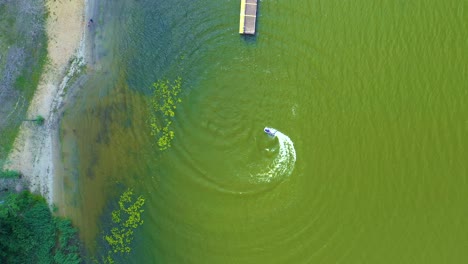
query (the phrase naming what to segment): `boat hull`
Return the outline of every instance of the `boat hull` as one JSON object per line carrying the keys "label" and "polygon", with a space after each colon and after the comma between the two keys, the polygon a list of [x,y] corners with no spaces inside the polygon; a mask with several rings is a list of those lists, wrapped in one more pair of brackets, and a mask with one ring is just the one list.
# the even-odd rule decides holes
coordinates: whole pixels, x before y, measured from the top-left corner
{"label": "boat hull", "polygon": [[264,130],[264,132],[270,136],[275,137],[277,132],[277,130],[273,128],[267,127],[265,127]]}

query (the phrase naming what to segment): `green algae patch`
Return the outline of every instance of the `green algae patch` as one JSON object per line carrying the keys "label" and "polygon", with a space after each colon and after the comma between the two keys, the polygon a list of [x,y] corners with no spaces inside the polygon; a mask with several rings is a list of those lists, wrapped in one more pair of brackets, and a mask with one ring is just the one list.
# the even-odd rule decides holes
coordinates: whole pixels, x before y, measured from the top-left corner
{"label": "green algae patch", "polygon": [[181,89],[181,79],[180,77],[173,81],[161,80],[152,84],[152,96],[150,104],[151,109],[150,114],[149,123],[151,131],[151,135],[155,137],[157,145],[160,150],[165,150],[171,147],[171,143],[175,136],[175,134],[171,126],[175,113],[178,104],[182,102],[179,96]]}
{"label": "green algae patch", "polygon": [[105,235],[104,238],[110,248],[104,260],[104,263],[114,263],[115,254],[125,254],[130,252],[131,248],[130,246],[134,236],[134,230],[143,224],[143,220],[141,219],[141,215],[144,211],[142,208],[146,200],[141,196],[135,197],[132,189],[127,189],[120,197],[118,204],[119,208],[113,211],[111,215],[112,222],[112,226],[110,230],[110,234]]}

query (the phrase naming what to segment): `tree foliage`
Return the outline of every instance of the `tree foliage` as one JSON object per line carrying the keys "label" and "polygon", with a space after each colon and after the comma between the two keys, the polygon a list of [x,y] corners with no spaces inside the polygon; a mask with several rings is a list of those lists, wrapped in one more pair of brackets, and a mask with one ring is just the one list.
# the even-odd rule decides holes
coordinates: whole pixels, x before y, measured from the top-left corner
{"label": "tree foliage", "polygon": [[71,221],[53,216],[44,198],[32,194],[28,192],[23,192],[19,194],[13,193],[8,194],[0,204],[0,263],[63,263],[72,264],[81,262],[79,255],[78,241],[76,235],[77,231],[71,225]]}
{"label": "tree foliage", "polygon": [[151,107],[149,122],[151,131],[151,135],[156,137],[158,146],[160,150],[164,150],[170,147],[175,134],[171,128],[172,120],[175,116],[176,104],[180,103],[182,102],[179,96],[181,89],[181,78],[177,78],[173,83],[168,80],[153,82],[152,91],[153,92],[150,105]]}

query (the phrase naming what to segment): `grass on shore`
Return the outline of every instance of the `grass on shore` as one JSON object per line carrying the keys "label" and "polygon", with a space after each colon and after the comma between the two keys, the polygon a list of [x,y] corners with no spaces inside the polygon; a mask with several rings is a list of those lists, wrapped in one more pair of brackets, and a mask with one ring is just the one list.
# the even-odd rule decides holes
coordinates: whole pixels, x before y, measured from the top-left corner
{"label": "grass on shore", "polygon": [[3,57],[0,61],[0,80],[2,80],[2,69],[5,69],[5,65],[9,63],[7,54],[11,46],[17,46],[23,50],[27,56],[20,70],[18,69],[19,73],[14,80],[13,87],[16,91],[16,96],[12,96],[19,102],[24,102],[16,109],[11,109],[14,113],[14,117],[7,121],[0,129],[2,137],[0,137],[0,160],[4,160],[12,149],[16,137],[19,131],[19,127],[24,119],[30,102],[36,90],[42,75],[48,62],[48,56],[47,51],[48,39],[45,30],[45,23],[48,16],[47,10],[40,14],[40,18],[36,21],[42,29],[35,35],[33,39],[25,40],[28,36],[24,32],[25,29],[20,28],[19,16],[14,7],[4,5],[0,5],[0,43],[5,44],[0,46],[0,58]]}
{"label": "grass on shore", "polygon": [[0,168],[0,178],[9,178],[7,179],[19,178],[21,175],[21,173],[17,171],[13,170],[1,170]]}

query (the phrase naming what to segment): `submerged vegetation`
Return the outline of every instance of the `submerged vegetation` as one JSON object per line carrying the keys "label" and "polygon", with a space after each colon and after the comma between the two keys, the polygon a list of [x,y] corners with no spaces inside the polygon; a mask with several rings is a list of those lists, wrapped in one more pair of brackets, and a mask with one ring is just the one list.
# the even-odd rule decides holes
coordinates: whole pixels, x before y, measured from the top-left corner
{"label": "submerged vegetation", "polygon": [[143,224],[143,220],[141,219],[141,215],[144,211],[142,208],[145,202],[144,198],[141,196],[135,197],[132,189],[127,189],[120,197],[118,204],[118,209],[112,211],[111,217],[112,221],[110,232],[111,233],[104,236],[104,239],[108,246],[109,250],[103,262],[106,263],[114,263],[116,254],[122,254],[129,253],[131,250],[130,246],[134,236],[134,230]]}
{"label": "submerged vegetation", "polygon": [[171,142],[175,135],[174,131],[171,128],[172,120],[175,115],[176,105],[182,102],[179,96],[181,89],[181,78],[177,78],[175,81],[171,82],[168,80],[158,81],[152,85],[152,90],[153,92],[151,100],[151,111],[149,120],[151,132],[151,135],[156,137],[158,146],[160,150],[165,150],[171,146]]}
{"label": "submerged vegetation", "polygon": [[70,220],[65,219],[53,216],[45,200],[40,196],[34,195],[28,192],[23,192],[19,194],[10,193],[0,201],[0,263],[68,263],[66,264],[80,263],[78,242],[76,229],[72,227]]}

